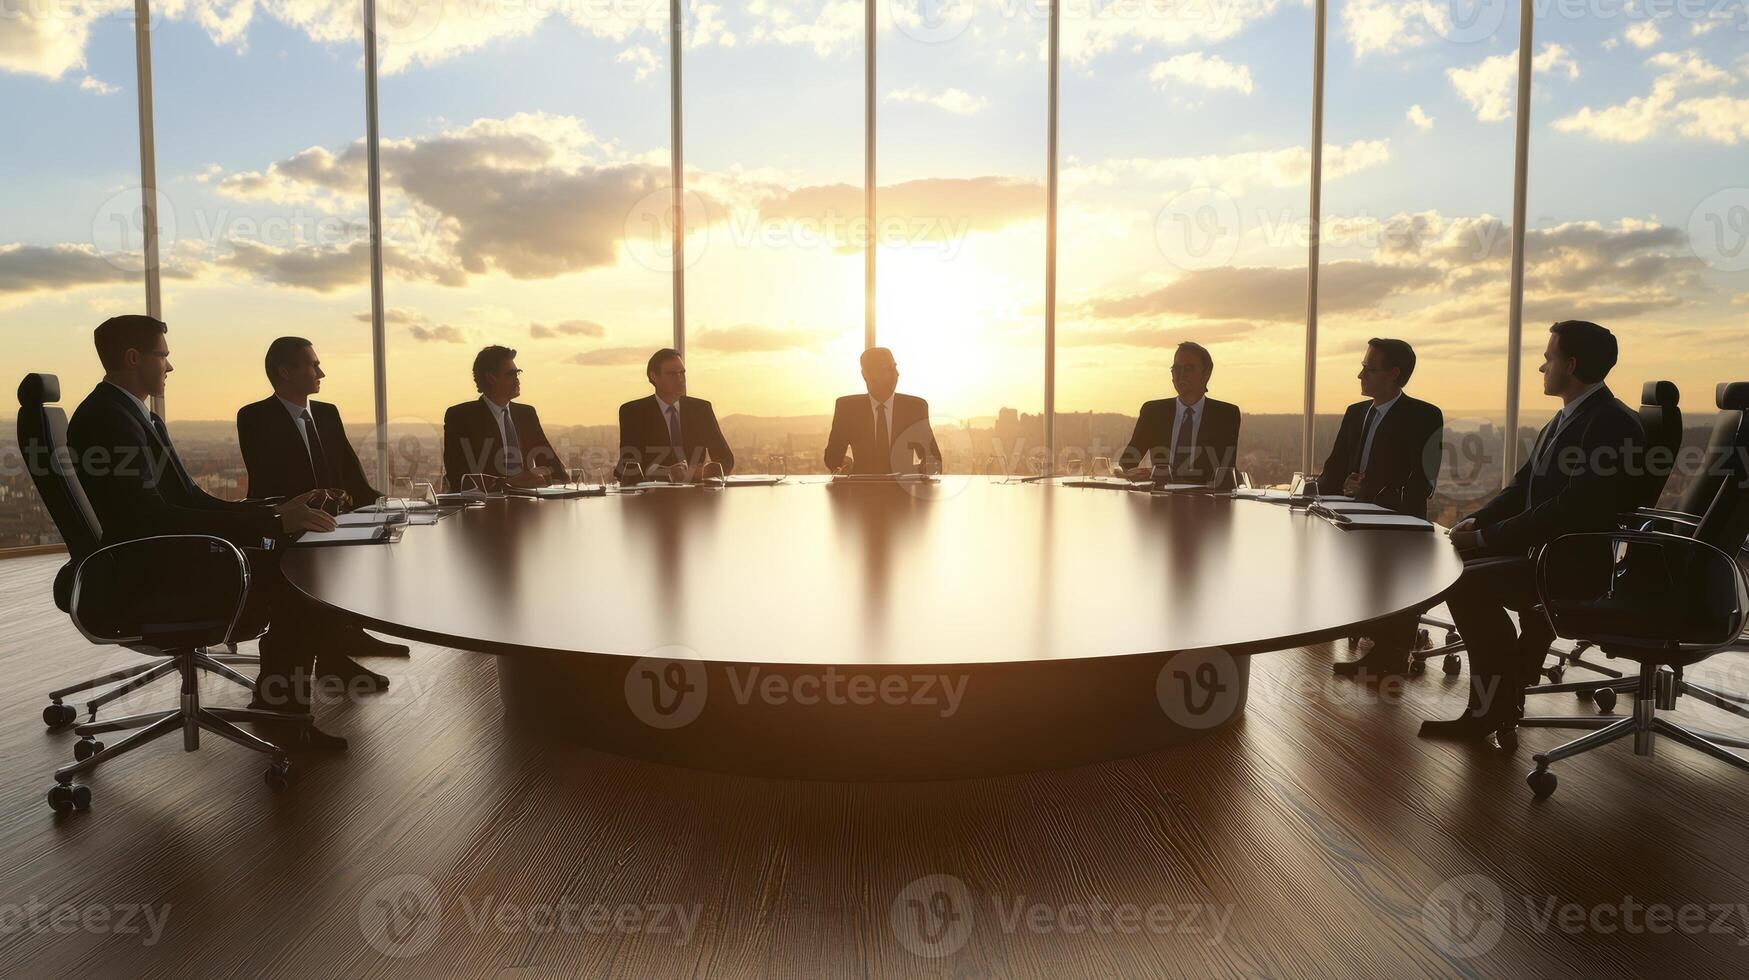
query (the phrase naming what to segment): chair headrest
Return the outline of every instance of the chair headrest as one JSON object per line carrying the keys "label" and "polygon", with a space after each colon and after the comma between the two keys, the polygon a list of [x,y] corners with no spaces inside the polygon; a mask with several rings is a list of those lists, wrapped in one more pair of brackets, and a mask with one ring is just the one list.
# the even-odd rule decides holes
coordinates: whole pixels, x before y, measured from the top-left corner
{"label": "chair headrest", "polygon": [[1718,409],[1740,411],[1749,410],[1749,382],[1719,383],[1716,390],[1716,401]]}
{"label": "chair headrest", "polygon": [[1676,407],[1679,403],[1680,393],[1675,383],[1670,381],[1648,381],[1642,386],[1641,405],[1655,405],[1666,408]]}
{"label": "chair headrest", "polygon": [[60,398],[60,386],[56,374],[33,373],[25,375],[18,389],[18,399],[21,407],[37,407],[45,404],[58,402]]}

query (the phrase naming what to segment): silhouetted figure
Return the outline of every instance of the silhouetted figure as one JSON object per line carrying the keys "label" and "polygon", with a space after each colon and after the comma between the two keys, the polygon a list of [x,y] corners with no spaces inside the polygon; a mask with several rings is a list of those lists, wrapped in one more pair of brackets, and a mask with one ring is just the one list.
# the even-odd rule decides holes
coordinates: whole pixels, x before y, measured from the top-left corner
{"label": "silhouetted figure", "polygon": [[[1637,505],[1644,472],[1644,433],[1636,412],[1616,399],[1603,381],[1619,356],[1616,338],[1604,327],[1585,321],[1564,321],[1552,325],[1541,369],[1545,394],[1561,398],[1562,408],[1540,433],[1530,454],[1509,485],[1479,510],[1452,528],[1450,540],[1466,559],[1465,573],[1444,598],[1469,652],[1471,689],[1466,713],[1453,720],[1424,722],[1420,734],[1431,737],[1481,738],[1515,720],[1529,667],[1541,664],[1554,638],[1545,616],[1532,608],[1539,602],[1530,551],[1564,534],[1614,529],[1617,515]],[[1516,634],[1507,609],[1521,613]],[[1559,589],[1562,569],[1556,569],[1552,587]]]}
{"label": "silhouetted figure", "polygon": [[863,351],[860,362],[867,393],[838,398],[824,457],[827,469],[834,473],[875,474],[940,472],[943,460],[930,425],[928,404],[923,398],[895,393],[899,374],[892,351],[880,346]]}
{"label": "silhouetted figure", "polygon": [[562,482],[567,475],[559,456],[546,437],[534,407],[513,402],[521,393],[521,370],[516,366],[516,350],[495,345],[482,349],[473,362],[473,376],[480,398],[449,407],[444,418],[444,468],[446,488],[452,492],[462,490],[463,476],[483,473],[514,486],[528,488]]}
{"label": "silhouetted figure", "polygon": [[[1333,446],[1318,477],[1318,487],[1323,494],[1346,496],[1380,505],[1406,515],[1425,518],[1441,462],[1444,420],[1440,408],[1406,394],[1404,389],[1415,369],[1416,355],[1410,344],[1400,340],[1376,338],[1369,341],[1358,376],[1364,400],[1347,407]],[[1411,611],[1372,628],[1373,648],[1359,660],[1334,665],[1335,673],[1347,676],[1360,674],[1393,675],[1405,670],[1418,628],[1418,613]]]}
{"label": "silhouetted figure", "polygon": [[1178,397],[1148,401],[1142,407],[1130,440],[1119,456],[1118,466],[1133,479],[1147,478],[1157,465],[1169,465],[1173,483],[1212,483],[1222,468],[1237,468],[1236,446],[1240,428],[1240,411],[1236,405],[1206,397],[1213,368],[1212,356],[1198,343],[1186,341],[1178,346],[1171,369],[1172,381]]}
{"label": "silhouetted figure", "polygon": [[722,433],[710,402],[688,396],[684,360],[676,350],[665,348],[656,352],[647,363],[646,376],[654,391],[653,395],[624,403],[619,408],[619,454],[614,475],[624,483],[629,463],[636,462],[645,477],[667,476],[677,482],[690,482],[706,462],[720,463],[725,477],[734,469],[734,457]]}

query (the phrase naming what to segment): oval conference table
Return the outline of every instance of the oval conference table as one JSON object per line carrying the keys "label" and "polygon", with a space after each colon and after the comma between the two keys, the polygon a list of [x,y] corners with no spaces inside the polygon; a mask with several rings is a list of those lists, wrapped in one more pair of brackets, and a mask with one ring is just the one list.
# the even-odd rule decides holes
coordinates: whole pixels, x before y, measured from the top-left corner
{"label": "oval conference table", "polygon": [[388,634],[495,655],[507,720],[609,752],[679,765],[777,777],[874,780],[949,778],[1043,769],[1136,755],[1196,737],[1242,716],[1251,655],[1349,636],[1372,621],[1431,603],[1455,582],[1463,566],[1442,532],[1344,530],[1283,504],[1221,496],[1166,494],[948,476],[933,484],[836,484],[803,478],[774,486],[660,488],[571,500],[496,499],[406,532],[393,544],[294,548],[281,563],[288,580],[315,600]]}

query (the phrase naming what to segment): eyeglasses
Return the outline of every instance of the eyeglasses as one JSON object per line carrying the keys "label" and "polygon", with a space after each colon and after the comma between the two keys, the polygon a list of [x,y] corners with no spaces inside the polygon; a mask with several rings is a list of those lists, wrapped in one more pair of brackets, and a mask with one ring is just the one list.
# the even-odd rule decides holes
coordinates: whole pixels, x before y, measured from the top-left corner
{"label": "eyeglasses", "polygon": [[1190,365],[1172,365],[1169,372],[1174,376],[1178,376],[1184,374],[1200,372],[1204,370],[1203,366],[1199,364],[1194,364]]}

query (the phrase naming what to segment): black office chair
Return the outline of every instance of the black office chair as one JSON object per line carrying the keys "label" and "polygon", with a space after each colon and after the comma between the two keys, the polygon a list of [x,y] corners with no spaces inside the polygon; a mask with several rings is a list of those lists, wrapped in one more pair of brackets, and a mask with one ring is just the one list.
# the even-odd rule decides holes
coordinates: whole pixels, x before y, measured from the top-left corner
{"label": "black office chair", "polygon": [[[78,562],[95,550],[102,534],[100,524],[72,473],[70,456],[65,458],[67,415],[55,404],[60,398],[58,379],[50,374],[26,374],[18,389],[20,407],[17,423],[18,447],[40,495],[69,553],[69,560],[57,573],[53,588],[54,602],[64,612],[69,612],[74,573]],[[78,709],[63,701],[72,695],[111,684],[116,685],[83,702],[88,720],[95,720],[101,707],[175,671],[172,657],[150,656],[137,663],[49,692],[50,703],[43,711],[44,724],[53,731],[69,727],[78,719]],[[258,665],[257,657],[238,654],[234,643],[223,654],[202,650],[208,664],[206,669],[254,692],[254,683],[230,667]]]}
{"label": "black office chair", "polygon": [[[1736,559],[1749,536],[1749,470],[1740,454],[1749,452],[1749,429],[1740,416],[1749,399],[1749,384],[1721,384],[1717,391],[1719,408],[1740,413],[1733,444],[1737,451],[1723,462],[1715,496],[1688,534],[1632,529],[1564,535],[1539,550],[1536,560],[1537,587],[1543,608],[1558,637],[1590,642],[1610,656],[1636,660],[1642,669],[1633,682],[1635,711],[1629,716],[1532,717],[1521,719],[1517,726],[1588,729],[1590,734],[1534,757],[1537,765],[1527,780],[1539,799],[1553,792],[1558,784],[1549,765],[1632,734],[1637,755],[1651,755],[1659,733],[1746,771],[1749,760],[1729,750],[1749,747],[1749,739],[1687,728],[1657,713],[1671,711],[1685,694],[1743,716],[1749,713],[1684,680],[1683,669],[1738,644],[1749,622],[1749,586]],[[1502,744],[1515,744],[1516,734],[1503,731]]]}
{"label": "black office chair", "polygon": [[[254,686],[206,648],[253,638],[265,624],[242,621],[249,588],[249,567],[240,549],[220,538],[198,535],[160,535],[101,547],[101,528],[85,494],[66,437],[66,413],[52,404],[59,399],[59,382],[53,375],[31,374],[19,386],[18,443],[33,482],[68,546],[70,560],[55,576],[55,601],[91,643],[125,646],[150,658],[141,669],[129,668],[56,693],[61,696],[121,678],[129,691],[170,672],[182,679],[179,707],[77,726],[76,763],[58,769],[47,802],[59,814],[90,806],[90,789],[73,782],[74,777],[157,738],[181,730],[186,752],[198,749],[201,728],[272,757],[264,777],[277,790],[288,784],[290,768],[283,748],[236,728],[233,721],[286,721],[284,714],[243,709],[202,707],[198,682],[200,672],[215,673],[252,690]],[[173,567],[186,578],[223,585],[167,600],[159,596],[140,602],[141,585]],[[110,748],[94,736],[139,729]]]}
{"label": "black office chair", "polygon": [[[1672,381],[1653,381],[1644,383],[1638,413],[1647,440],[1646,471],[1638,499],[1640,508],[1655,508],[1671,475],[1683,438],[1683,417],[1679,406],[1680,392]],[[1613,678],[1622,678],[1622,672],[1584,659],[1584,654],[1593,644],[1581,641],[1568,651],[1553,651],[1555,662],[1543,671],[1552,684],[1562,683],[1566,668],[1579,667]],[[1705,497],[1697,502],[1695,516],[1705,509],[1717,487],[1716,481]],[[1723,437],[1728,440],[1734,437],[1734,426]]]}

